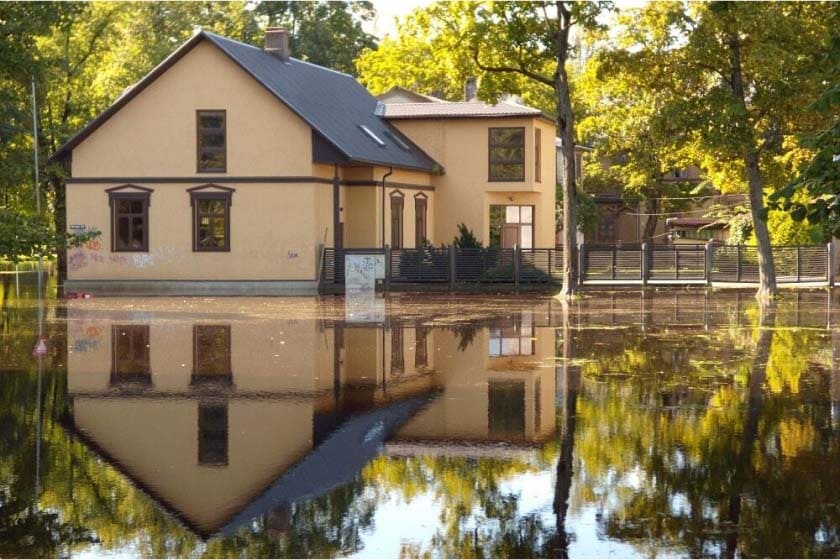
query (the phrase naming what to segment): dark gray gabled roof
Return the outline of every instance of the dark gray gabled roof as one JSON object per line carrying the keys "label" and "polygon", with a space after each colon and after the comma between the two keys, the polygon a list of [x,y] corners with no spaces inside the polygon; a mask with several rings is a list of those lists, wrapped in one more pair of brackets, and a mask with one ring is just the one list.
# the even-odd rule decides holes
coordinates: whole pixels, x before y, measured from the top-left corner
{"label": "dark gray gabled roof", "polygon": [[[404,135],[375,113],[378,101],[350,75],[292,58],[283,60],[256,47],[216,35],[206,31],[200,31],[133,87],[122,95],[116,102],[58,150],[52,157],[56,158],[66,154],[202,40],[208,40],[286,105],[349,160],[356,162],[441,173],[442,167]],[[377,143],[362,127],[366,128],[383,142]]]}

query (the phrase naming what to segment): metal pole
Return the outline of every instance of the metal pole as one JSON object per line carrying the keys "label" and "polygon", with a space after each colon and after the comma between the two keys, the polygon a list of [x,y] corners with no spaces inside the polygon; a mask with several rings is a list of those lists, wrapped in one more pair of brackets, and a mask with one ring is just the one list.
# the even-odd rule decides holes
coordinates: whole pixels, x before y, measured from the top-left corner
{"label": "metal pole", "polygon": [[643,242],[641,245],[641,264],[642,286],[647,285],[648,281],[649,273],[648,251],[649,249],[648,244]]}
{"label": "metal pole", "polygon": [[835,274],[834,249],[833,242],[829,241],[827,245],[827,276],[826,276],[828,287],[834,287],[835,281]]}

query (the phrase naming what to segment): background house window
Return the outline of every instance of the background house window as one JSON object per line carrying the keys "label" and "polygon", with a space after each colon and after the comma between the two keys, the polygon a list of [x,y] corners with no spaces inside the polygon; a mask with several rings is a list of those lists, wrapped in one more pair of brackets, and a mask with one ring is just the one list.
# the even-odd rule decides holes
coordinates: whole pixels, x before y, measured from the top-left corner
{"label": "background house window", "polygon": [[111,383],[133,382],[151,383],[150,352],[150,336],[149,325],[113,325],[112,330],[112,358]]}
{"label": "background house window", "polygon": [[230,205],[231,197],[230,192],[216,193],[201,192],[203,193],[192,193],[192,197],[194,217],[194,251],[230,251]]}
{"label": "background house window", "polygon": [[391,208],[391,247],[395,249],[399,249],[403,247],[403,218],[404,198],[401,193],[396,192],[391,194],[390,200]]}
{"label": "background house window", "polygon": [[427,199],[423,196],[415,196],[415,247],[419,248],[423,247],[424,243],[427,239]]}
{"label": "background house window", "polygon": [[490,246],[506,248],[512,248],[517,244],[520,248],[529,249],[534,247],[534,206],[528,205],[490,205]]}
{"label": "background house window", "polygon": [[149,228],[148,219],[149,193],[111,193],[111,205],[113,214],[112,221],[112,251],[141,252],[148,251]]}
{"label": "background house window", "polygon": [[193,345],[194,361],[192,377],[192,382],[197,383],[208,381],[227,383],[232,382],[231,351],[231,325],[193,325]]}
{"label": "background house window", "polygon": [[226,112],[222,110],[198,110],[197,115],[197,172],[226,172]]}
{"label": "background house window", "polygon": [[537,128],[535,130],[535,182],[541,182],[541,129]]}
{"label": "background house window", "polygon": [[524,181],[525,177],[525,127],[506,127],[502,128],[489,128],[489,181]]}

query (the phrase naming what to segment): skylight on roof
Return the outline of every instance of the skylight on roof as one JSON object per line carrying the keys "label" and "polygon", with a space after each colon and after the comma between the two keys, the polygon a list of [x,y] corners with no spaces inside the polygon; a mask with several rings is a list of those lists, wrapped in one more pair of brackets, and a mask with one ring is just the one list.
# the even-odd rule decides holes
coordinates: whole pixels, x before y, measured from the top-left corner
{"label": "skylight on roof", "polygon": [[410,151],[410,146],[392,131],[390,130],[386,130],[386,134],[401,148],[406,151]]}
{"label": "skylight on roof", "polygon": [[381,139],[372,131],[368,127],[364,125],[359,125],[359,128],[369,136],[375,143],[381,147],[385,147],[385,142]]}

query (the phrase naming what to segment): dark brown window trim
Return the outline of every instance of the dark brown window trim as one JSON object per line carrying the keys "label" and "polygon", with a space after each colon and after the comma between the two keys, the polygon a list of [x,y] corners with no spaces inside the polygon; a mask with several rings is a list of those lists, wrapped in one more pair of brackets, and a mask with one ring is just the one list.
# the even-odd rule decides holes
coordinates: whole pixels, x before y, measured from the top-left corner
{"label": "dark brown window trim", "polygon": [[[419,248],[423,247],[424,241],[428,240],[428,198],[424,193],[419,193],[414,196],[415,204],[415,248]],[[421,221],[421,215],[422,217],[422,232],[418,225]]]}
{"label": "dark brown window trim", "polygon": [[[230,252],[231,242],[231,222],[230,215],[232,203],[232,195],[235,189],[211,184],[192,188],[187,190],[190,194],[190,203],[192,210],[192,238],[193,252]],[[219,248],[215,247],[200,247],[198,244],[198,232],[200,223],[199,208],[198,202],[206,200],[221,200],[225,203],[224,216],[225,235],[224,242],[224,246]]]}
{"label": "dark brown window trim", "polygon": [[534,145],[535,161],[535,182],[540,183],[542,182],[541,177],[541,163],[542,165],[541,151],[542,137],[540,128],[535,127],[535,141]]}
{"label": "dark brown window trim", "polygon": [[[200,177],[78,177],[65,179],[67,184],[96,184],[129,183],[166,184],[200,183],[208,180],[208,177]],[[332,186],[333,180],[329,178],[309,176],[255,176],[237,177],[225,176],[222,180],[228,183],[253,183],[280,184],[311,183],[328,185]],[[429,191],[435,191],[435,186],[389,181],[388,186],[410,190]],[[340,185],[350,187],[376,187],[381,186],[381,182],[372,180],[341,180]]]}
{"label": "dark brown window trim", "polygon": [[[403,248],[405,243],[404,234],[405,225],[404,221],[405,203],[405,196],[400,190],[393,190],[389,196],[390,207],[391,235],[391,247],[395,249],[399,249]],[[398,216],[398,228],[395,227],[395,220]],[[395,214],[395,207],[399,207],[399,214]]]}
{"label": "dark brown window trim", "polygon": [[[220,109],[200,109],[196,111],[196,173],[226,173],[227,169],[227,125],[226,110]],[[213,116],[222,115],[222,126],[220,130],[224,139],[222,148],[210,148],[201,146],[201,135],[203,131],[213,131],[218,132],[219,129],[207,129],[203,130],[200,124],[202,115],[208,115]],[[201,168],[201,161],[202,152],[222,153],[224,164],[221,168]]]}
{"label": "dark brown window trim", "polygon": [[[525,127],[489,127],[488,132],[488,182],[525,182],[525,170],[526,150],[527,144],[525,138]],[[523,156],[521,161],[493,161],[492,156],[492,147],[522,147],[523,151]],[[515,178],[493,178],[492,167],[493,163],[509,163],[522,165],[522,175]],[[506,143],[492,144],[493,130],[522,130],[522,144],[516,143]]]}
{"label": "dark brown window trim", "polygon": [[[111,252],[149,252],[149,217],[150,197],[153,190],[148,188],[130,184],[110,188],[105,190],[109,197],[111,237]],[[117,209],[115,202],[120,200],[140,200],[143,204],[143,216],[144,228],[142,246],[139,248],[127,248],[118,246],[117,237]]]}

